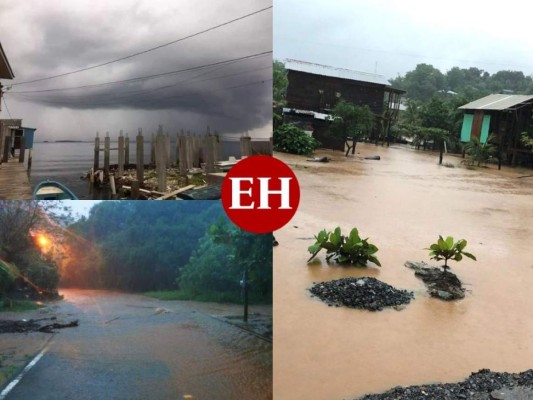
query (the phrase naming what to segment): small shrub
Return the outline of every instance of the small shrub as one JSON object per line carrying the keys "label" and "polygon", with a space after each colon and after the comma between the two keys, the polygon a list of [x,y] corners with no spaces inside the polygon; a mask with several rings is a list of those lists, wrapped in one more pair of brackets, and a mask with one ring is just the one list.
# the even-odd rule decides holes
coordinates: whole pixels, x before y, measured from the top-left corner
{"label": "small shrub", "polygon": [[319,147],[320,143],[314,138],[307,135],[303,129],[291,124],[283,124],[274,131],[273,138],[274,150],[293,154],[306,155],[312,154],[315,149]]}
{"label": "small shrub", "polygon": [[364,267],[370,261],[379,266],[382,266],[375,255],[379,249],[376,246],[368,242],[368,239],[361,239],[357,229],[353,228],[348,236],[342,235],[340,227],[338,227],[332,232],[328,232],[324,229],[315,236],[317,242],[307,249],[312,255],[308,262],[312,260],[322,249],[327,249],[326,260],[328,261],[333,258],[338,263],[349,263],[358,266]]}
{"label": "small shrub", "polygon": [[449,236],[444,240],[442,236],[439,235],[439,238],[437,242],[430,245],[430,247],[426,249],[431,251],[429,252],[430,258],[439,261],[444,259],[445,263],[442,267],[445,272],[450,268],[447,264],[448,260],[453,260],[458,262],[462,260],[464,255],[465,256],[472,259],[476,261],[476,258],[473,254],[463,251],[467,244],[467,240],[461,239],[455,242],[453,237]]}

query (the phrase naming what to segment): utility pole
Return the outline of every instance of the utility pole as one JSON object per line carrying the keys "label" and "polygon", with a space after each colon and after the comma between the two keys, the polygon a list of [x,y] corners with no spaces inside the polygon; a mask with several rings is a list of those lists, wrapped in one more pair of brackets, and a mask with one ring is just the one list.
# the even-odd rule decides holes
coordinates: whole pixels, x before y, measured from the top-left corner
{"label": "utility pole", "polygon": [[244,310],[243,321],[246,322],[248,321],[248,272],[246,269],[243,273],[243,275],[242,279],[240,283],[243,291],[244,305]]}

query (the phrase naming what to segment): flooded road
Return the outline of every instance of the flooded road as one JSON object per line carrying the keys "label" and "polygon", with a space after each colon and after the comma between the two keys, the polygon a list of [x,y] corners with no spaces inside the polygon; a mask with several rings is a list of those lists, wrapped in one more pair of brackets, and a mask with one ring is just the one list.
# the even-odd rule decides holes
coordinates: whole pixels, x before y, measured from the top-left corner
{"label": "flooded road", "polygon": [[272,344],[216,319],[185,302],[163,302],[138,295],[88,290],[62,290],[66,300],[58,303],[55,313],[63,320],[80,319],[80,327],[61,330],[53,337],[45,354],[12,391],[6,399],[188,399],[192,400],[211,399],[272,399]]}
{"label": "flooded road", "polygon": [[[494,167],[471,170],[459,166],[462,159],[445,155],[444,161],[458,166],[452,169],[438,165],[438,155],[397,148],[358,144],[356,156],[346,159],[338,152],[317,152],[317,156],[328,155],[337,159],[327,164],[308,162],[306,158],[276,153],[278,157],[290,165],[298,177],[301,189],[301,202],[293,221],[274,234],[280,245],[274,249],[274,398],[282,400],[345,399],[385,390],[395,386],[462,380],[472,372],[484,368],[500,371],[521,371],[533,367],[533,246],[533,178],[516,178],[521,175],[533,175],[531,170],[512,170],[496,171]],[[332,308],[308,295],[313,282],[349,277],[372,276],[398,288],[414,291],[416,298],[402,311],[387,310],[375,313],[345,308]],[[468,239],[467,250],[477,256],[477,262],[467,259],[460,263],[450,262],[451,268],[463,281],[468,291],[465,300],[449,303],[427,297],[423,283],[403,265],[406,260],[430,262],[426,248],[440,235]],[[333,230],[338,225],[346,232],[354,226],[380,248],[377,255],[383,266],[364,269],[326,265],[323,252],[309,266],[307,247],[314,242],[313,235],[322,229]],[[381,155],[381,161],[363,160],[365,155]]]}

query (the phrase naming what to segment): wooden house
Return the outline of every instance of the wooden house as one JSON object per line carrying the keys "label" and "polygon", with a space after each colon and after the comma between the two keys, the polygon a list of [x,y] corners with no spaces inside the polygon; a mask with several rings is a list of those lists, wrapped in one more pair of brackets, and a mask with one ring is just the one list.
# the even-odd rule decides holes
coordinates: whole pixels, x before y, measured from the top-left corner
{"label": "wooden house", "polygon": [[533,153],[521,144],[520,137],[522,132],[533,132],[532,118],[533,114],[533,95],[492,94],[461,106],[459,109],[464,110],[463,122],[461,132],[461,141],[466,143],[470,141],[472,137],[478,138],[481,143],[486,143],[490,135],[492,142],[498,146],[501,161],[514,165],[523,164],[533,167]]}
{"label": "wooden house", "polygon": [[336,104],[341,100],[360,106],[368,106],[373,113],[377,122],[384,122],[385,136],[390,125],[397,118],[401,96],[405,91],[392,88],[386,78],[380,75],[294,60],[287,60],[284,65],[287,71],[288,83],[286,99],[286,108],[290,111],[286,112],[291,122],[295,123],[298,116],[307,116],[307,120],[302,121],[301,125],[311,125],[315,128],[313,136],[323,143],[326,147],[344,150],[344,141],[334,140],[323,135],[328,126],[324,118],[309,118],[310,114],[301,111],[313,112],[320,116],[330,113]]}
{"label": "wooden house", "polygon": [[[0,79],[14,79],[14,74],[6,55],[0,42]],[[0,124],[0,164],[2,161],[3,157],[6,138],[10,132],[9,131],[7,125]],[[2,108],[2,100],[3,86],[0,80],[0,111]]]}

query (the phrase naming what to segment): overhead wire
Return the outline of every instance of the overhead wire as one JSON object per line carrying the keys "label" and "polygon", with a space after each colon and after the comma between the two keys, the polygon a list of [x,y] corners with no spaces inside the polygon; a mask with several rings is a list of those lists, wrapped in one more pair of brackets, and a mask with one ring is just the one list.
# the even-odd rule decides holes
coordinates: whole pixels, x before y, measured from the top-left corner
{"label": "overhead wire", "polygon": [[95,65],[72,71],[52,76],[32,80],[9,84],[10,86],[14,86],[33,83],[70,75],[105,66],[141,55],[188,39],[192,38],[239,21],[263,12],[273,8],[272,5],[245,15],[225,22],[184,37],[150,48],[146,50],[131,54],[120,58]]}
{"label": "overhead wire", "polygon": [[223,61],[216,62],[199,66],[192,67],[156,74],[140,77],[126,79],[122,80],[106,82],[97,84],[85,85],[73,87],[26,91],[5,92],[11,94],[34,93],[45,93],[61,91],[92,88],[111,85],[115,84],[139,81],[165,76],[202,69],[208,67],[226,64],[239,60],[243,60],[257,57],[272,53],[272,50],[250,55]]}

